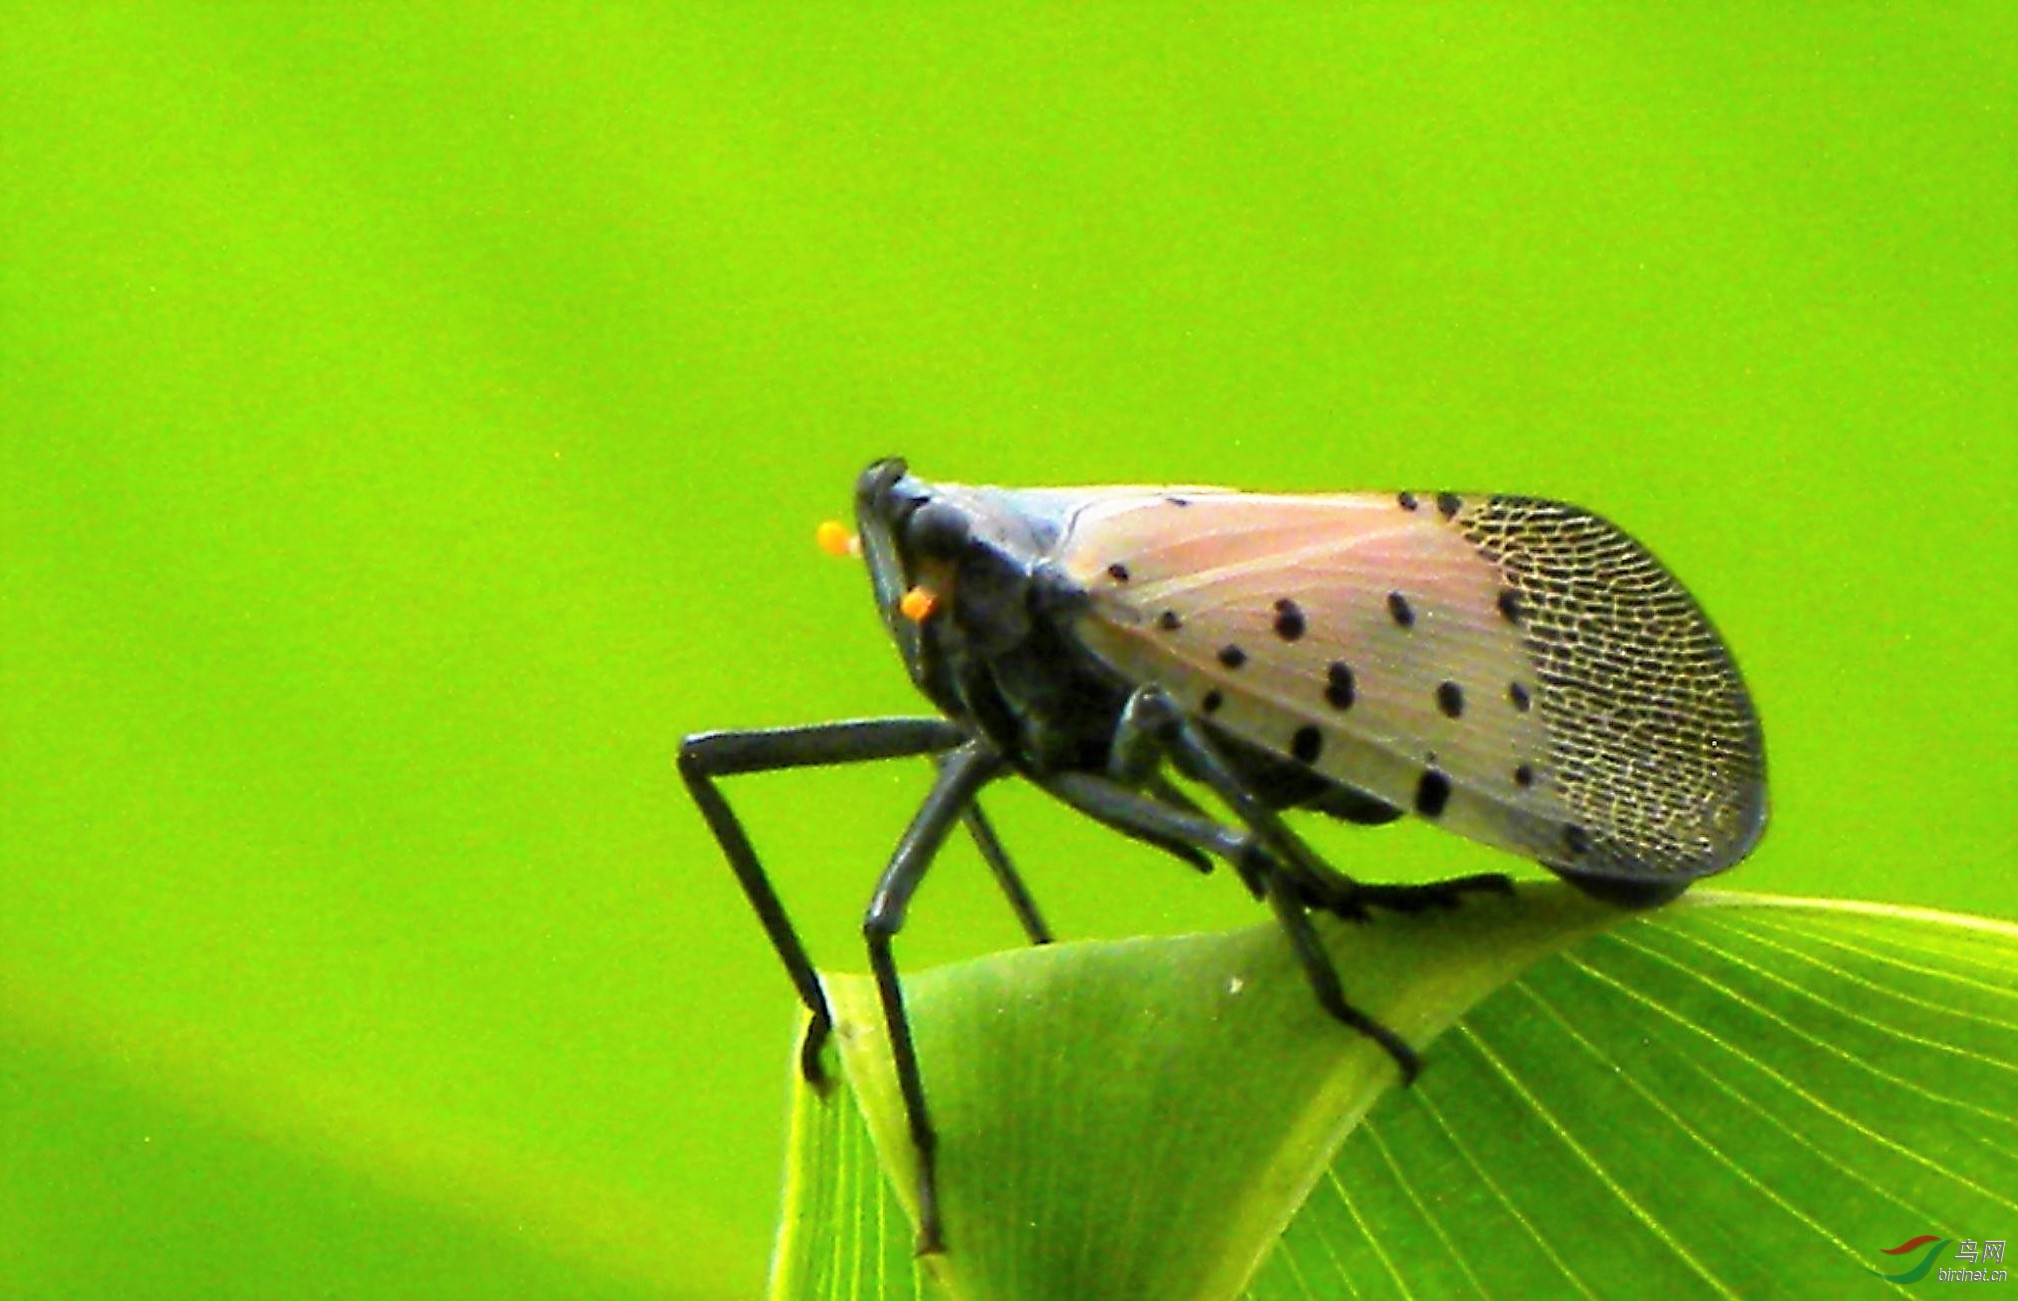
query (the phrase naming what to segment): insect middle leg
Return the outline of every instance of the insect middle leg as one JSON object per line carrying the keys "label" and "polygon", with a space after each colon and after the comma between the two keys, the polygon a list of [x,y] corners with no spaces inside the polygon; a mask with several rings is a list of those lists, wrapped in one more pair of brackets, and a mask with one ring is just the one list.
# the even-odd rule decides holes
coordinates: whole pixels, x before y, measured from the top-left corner
{"label": "insect middle leg", "polygon": [[918,1060],[891,945],[904,923],[908,904],[953,825],[965,815],[979,789],[1002,772],[1003,761],[997,753],[977,741],[952,752],[941,765],[939,779],[902,837],[871,899],[862,926],[889,1036],[896,1074],[919,1167],[918,1188],[919,1233],[916,1250],[921,1256],[944,1249],[936,1192],[936,1132],[929,1117]]}
{"label": "insect middle leg", "polygon": [[934,718],[888,718],[755,731],[705,733],[685,738],[677,761],[682,778],[734,872],[811,1018],[800,1049],[801,1075],[817,1087],[826,1084],[819,1056],[832,1027],[832,1017],[814,968],[739,820],[716,785],[717,779],[740,774],[917,756],[948,751],[967,740],[967,733],[948,721]]}
{"label": "insect middle leg", "polygon": [[974,802],[964,811],[963,820],[971,837],[1032,944],[1041,946],[1052,943],[1054,937],[978,802]]}

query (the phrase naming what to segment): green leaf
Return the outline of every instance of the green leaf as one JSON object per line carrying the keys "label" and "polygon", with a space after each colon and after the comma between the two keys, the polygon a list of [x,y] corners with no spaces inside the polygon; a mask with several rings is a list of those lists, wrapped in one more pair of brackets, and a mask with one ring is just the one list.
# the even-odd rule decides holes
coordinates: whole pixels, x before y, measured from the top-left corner
{"label": "green leaf", "polygon": [[1327,929],[1351,997],[1421,1047],[1449,1027],[1416,1087],[1398,1092],[1386,1056],[1322,1015],[1275,928],[1014,951],[906,978],[930,1104],[939,1127],[948,1253],[918,1261],[909,1256],[913,1162],[871,981],[829,976],[847,1089],[799,1092],[773,1296],[946,1298],[1615,1295],[1770,1296],[1867,1286],[1918,1258],[1881,1253],[1924,1232],[1949,1240],[2006,1238],[2018,1214],[2018,927],[1920,911],[1700,893],[1654,915],[1621,914],[1552,883],[1438,914]]}
{"label": "green leaf", "polygon": [[1881,1254],[1918,1235],[2006,1239],[2018,1221],[2018,927],[1909,909],[1706,894],[1540,964],[1445,1038],[1420,1086],[1370,1118],[1349,1142],[1248,1294],[1256,1298],[1344,1295],[1817,1296],[1872,1286],[1867,1269],[1897,1274],[1917,1258]]}

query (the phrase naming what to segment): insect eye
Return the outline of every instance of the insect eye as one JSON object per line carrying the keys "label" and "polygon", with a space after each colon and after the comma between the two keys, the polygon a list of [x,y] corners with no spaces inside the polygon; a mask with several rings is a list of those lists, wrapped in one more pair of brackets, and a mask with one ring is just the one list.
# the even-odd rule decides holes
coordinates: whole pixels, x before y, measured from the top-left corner
{"label": "insect eye", "polygon": [[965,549],[970,537],[969,521],[965,513],[950,504],[935,500],[926,502],[911,515],[905,526],[906,536],[914,554],[923,558],[953,559]]}

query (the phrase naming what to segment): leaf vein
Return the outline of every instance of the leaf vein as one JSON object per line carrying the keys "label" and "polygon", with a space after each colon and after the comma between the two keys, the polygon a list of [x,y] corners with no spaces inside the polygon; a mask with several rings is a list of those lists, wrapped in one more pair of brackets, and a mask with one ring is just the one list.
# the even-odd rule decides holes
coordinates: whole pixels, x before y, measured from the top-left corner
{"label": "leaf vein", "polygon": [[1967,1178],[1937,1165],[1912,1149],[1867,1126],[1833,1106],[1780,1071],[1679,1013],[1570,954],[1561,955],[1574,968],[1585,972],[1700,1036],[1706,1041],[1756,1069],[1800,1099],[1857,1133],[1923,1167],[1949,1178],[2010,1209],[2018,1210],[2018,1205]]}
{"label": "leaf vein", "polygon": [[1590,1170],[1629,1213],[1666,1245],[1694,1272],[1721,1295],[1735,1299],[1737,1294],[1682,1245],[1594,1156],[1526,1085],[1503,1059],[1474,1031],[1466,1027],[1466,1035],[1494,1070],[1555,1133],[1585,1167]]}

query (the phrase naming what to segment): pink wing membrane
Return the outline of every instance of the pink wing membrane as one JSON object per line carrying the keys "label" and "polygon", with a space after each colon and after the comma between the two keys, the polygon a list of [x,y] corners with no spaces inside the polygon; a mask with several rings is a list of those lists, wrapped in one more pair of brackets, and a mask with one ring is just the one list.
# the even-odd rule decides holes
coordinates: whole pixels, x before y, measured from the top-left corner
{"label": "pink wing membrane", "polygon": [[1552,790],[1548,736],[1533,703],[1539,688],[1517,624],[1500,609],[1505,586],[1496,567],[1447,522],[1428,496],[1409,509],[1395,496],[1290,497],[1234,494],[1157,494],[1095,501],[1076,514],[1062,560],[1095,597],[1091,614],[1078,628],[1090,648],[1130,679],[1162,684],[1190,709],[1236,735],[1405,809],[1428,813],[1449,830],[1524,855],[1561,861],[1566,812]]}

